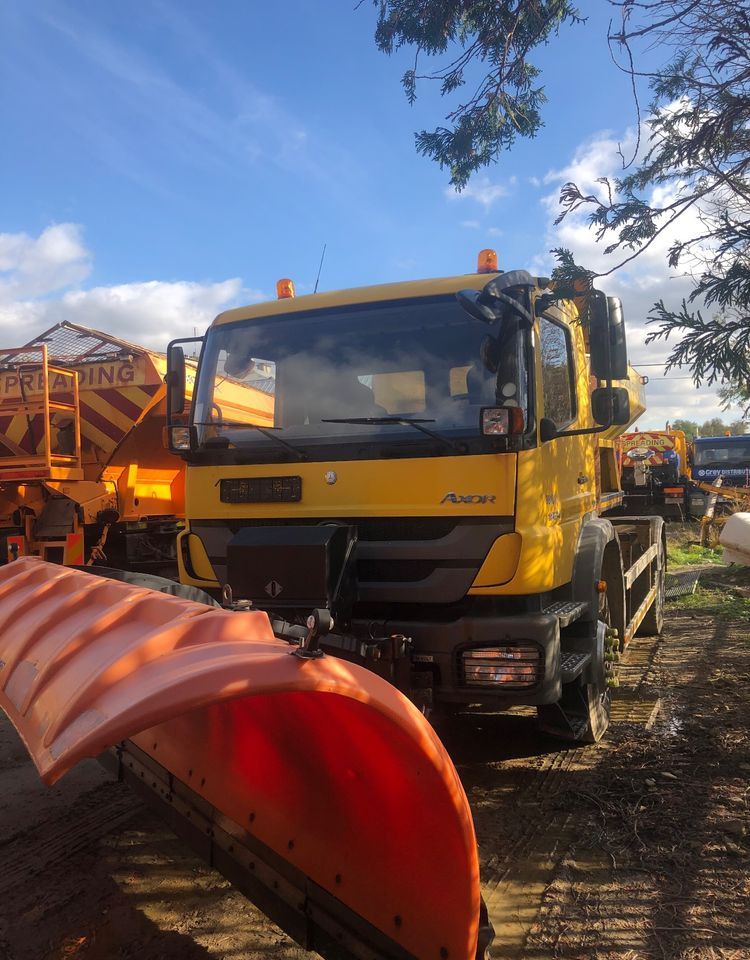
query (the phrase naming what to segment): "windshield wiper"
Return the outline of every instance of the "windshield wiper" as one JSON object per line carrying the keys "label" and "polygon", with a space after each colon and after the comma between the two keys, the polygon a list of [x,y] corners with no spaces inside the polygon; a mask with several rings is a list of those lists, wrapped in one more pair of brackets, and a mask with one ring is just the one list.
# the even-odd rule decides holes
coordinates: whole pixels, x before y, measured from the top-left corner
{"label": "windshield wiper", "polygon": [[381,417],[324,418],[320,422],[331,423],[380,425],[393,424],[410,426],[447,446],[456,453],[462,454],[466,452],[466,447],[462,444],[457,444],[448,438],[422,425],[426,423],[435,423],[434,419],[422,419],[389,416]]}
{"label": "windshield wiper", "polygon": [[298,460],[307,460],[307,455],[277,435],[273,431],[281,430],[281,427],[264,427],[257,424],[243,424],[229,422],[215,421],[209,421],[207,422],[196,422],[195,425],[200,426],[231,427],[242,429],[252,429],[257,431],[281,445],[291,452]]}

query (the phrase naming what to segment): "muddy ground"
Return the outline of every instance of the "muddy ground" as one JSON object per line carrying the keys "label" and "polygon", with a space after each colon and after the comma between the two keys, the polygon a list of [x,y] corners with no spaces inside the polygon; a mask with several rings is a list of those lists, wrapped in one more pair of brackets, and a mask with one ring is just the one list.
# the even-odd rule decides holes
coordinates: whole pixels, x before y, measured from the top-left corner
{"label": "muddy ground", "polygon": [[[748,960],[750,956],[750,700],[750,622],[672,605],[662,640],[636,639],[627,656],[608,738],[598,746],[564,750],[537,735],[531,713],[463,719],[443,735],[461,774],[473,809],[480,844],[485,897],[499,932],[492,956],[536,960]],[[0,960],[125,960],[197,960],[201,958],[300,960],[307,956],[217,875],[205,867],[122,786],[112,781],[93,760],[83,764],[52,789],[42,787],[15,733],[4,718],[0,726]],[[720,590],[743,593],[736,575],[722,586],[719,572]]]}

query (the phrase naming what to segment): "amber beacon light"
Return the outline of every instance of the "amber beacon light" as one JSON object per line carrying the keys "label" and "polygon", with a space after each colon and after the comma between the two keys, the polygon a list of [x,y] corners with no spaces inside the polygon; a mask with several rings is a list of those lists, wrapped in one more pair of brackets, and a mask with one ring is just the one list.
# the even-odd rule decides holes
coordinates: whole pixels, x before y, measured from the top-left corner
{"label": "amber beacon light", "polygon": [[293,280],[286,278],[284,278],[277,281],[276,288],[278,299],[287,299],[295,297],[295,290]]}
{"label": "amber beacon light", "polygon": [[483,249],[478,253],[477,270],[478,273],[485,273],[498,272],[498,261],[497,252],[492,249]]}

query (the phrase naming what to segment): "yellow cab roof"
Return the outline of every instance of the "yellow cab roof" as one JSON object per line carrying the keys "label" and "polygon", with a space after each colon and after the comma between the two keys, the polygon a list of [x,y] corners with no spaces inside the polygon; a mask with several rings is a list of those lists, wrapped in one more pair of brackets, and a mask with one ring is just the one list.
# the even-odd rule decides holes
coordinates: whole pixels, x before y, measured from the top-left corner
{"label": "yellow cab roof", "polygon": [[261,317],[372,302],[396,300],[453,293],[461,289],[482,289],[497,273],[472,273],[458,276],[375,285],[299,296],[278,300],[266,301],[225,311],[218,315],[212,326]]}

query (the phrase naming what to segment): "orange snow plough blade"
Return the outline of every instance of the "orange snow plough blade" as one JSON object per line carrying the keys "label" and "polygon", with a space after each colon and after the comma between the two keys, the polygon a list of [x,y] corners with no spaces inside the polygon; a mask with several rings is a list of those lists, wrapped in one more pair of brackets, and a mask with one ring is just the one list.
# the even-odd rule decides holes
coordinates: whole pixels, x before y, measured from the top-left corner
{"label": "orange snow plough blade", "polygon": [[43,779],[51,784],[82,758],[116,747],[110,755],[122,776],[148,792],[180,832],[203,845],[203,853],[299,940],[327,956],[472,960],[476,952],[480,900],[477,856],[471,814],[455,768],[431,727],[411,703],[380,677],[336,658],[300,659],[288,644],[274,637],[265,613],[235,613],[25,557],[0,568],[0,703],[23,739]]}

